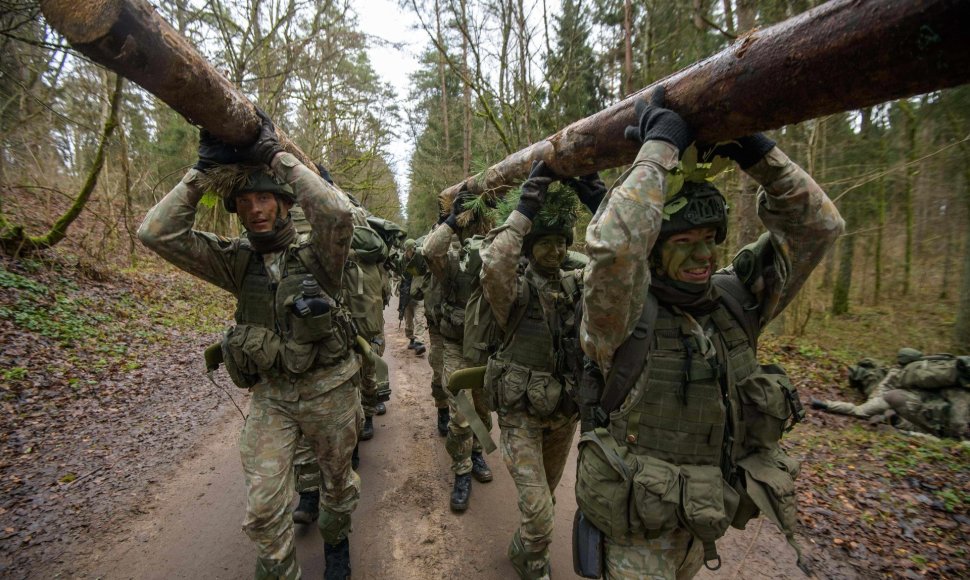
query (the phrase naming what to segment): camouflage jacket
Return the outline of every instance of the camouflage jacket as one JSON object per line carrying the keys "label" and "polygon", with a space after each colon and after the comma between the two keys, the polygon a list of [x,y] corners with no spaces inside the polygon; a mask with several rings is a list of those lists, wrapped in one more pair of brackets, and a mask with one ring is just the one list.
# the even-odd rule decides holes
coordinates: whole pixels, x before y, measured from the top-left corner
{"label": "camouflage jacket", "polygon": [[443,285],[445,282],[448,260],[448,253],[454,241],[458,239],[457,235],[452,228],[446,225],[441,225],[428,234],[423,246],[423,253],[429,269],[438,282]]}
{"label": "camouflage jacket", "polygon": [[[645,291],[650,283],[649,256],[660,231],[667,175],[678,163],[677,149],[665,142],[649,141],[643,145],[632,166],[617,182],[600,205],[586,231],[586,245],[590,260],[584,279],[584,312],[580,336],[583,350],[599,364],[605,374],[609,371],[615,351],[631,334],[644,306]],[[745,171],[763,186],[759,194],[758,215],[769,231],[769,243],[762,246],[762,259],[771,260],[778,275],[771,281],[757,280],[750,288],[759,302],[762,327],[785,308],[844,229],[844,222],[835,206],[810,176],[775,147],[761,160]]]}
{"label": "camouflage jacket", "polygon": [[[145,245],[179,268],[238,296],[242,285],[242,276],[236,273],[236,255],[239,250],[240,238],[227,238],[207,232],[193,230],[197,206],[204,193],[198,184],[199,172],[192,169],[146,216],[138,231],[138,236]],[[352,206],[345,193],[328,184],[288,152],[274,158],[272,170],[292,187],[312,229],[307,240],[326,280],[319,280],[331,296],[338,296],[345,262],[348,258],[353,231]],[[350,356],[335,366],[309,372],[293,381],[293,386],[270,384],[265,379],[254,387],[254,393],[285,400],[311,397],[343,384],[357,372],[359,365],[357,357]],[[284,260],[284,251],[263,256],[271,272]]]}

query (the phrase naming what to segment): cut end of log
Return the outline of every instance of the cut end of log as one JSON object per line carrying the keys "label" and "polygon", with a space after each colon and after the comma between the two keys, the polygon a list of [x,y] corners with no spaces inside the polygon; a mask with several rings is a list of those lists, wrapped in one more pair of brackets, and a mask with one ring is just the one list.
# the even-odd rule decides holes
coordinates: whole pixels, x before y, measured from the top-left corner
{"label": "cut end of log", "polygon": [[73,44],[84,44],[93,42],[105,36],[117,20],[122,8],[123,1],[119,0],[41,0],[41,6],[42,12],[50,25],[65,36],[68,41]]}

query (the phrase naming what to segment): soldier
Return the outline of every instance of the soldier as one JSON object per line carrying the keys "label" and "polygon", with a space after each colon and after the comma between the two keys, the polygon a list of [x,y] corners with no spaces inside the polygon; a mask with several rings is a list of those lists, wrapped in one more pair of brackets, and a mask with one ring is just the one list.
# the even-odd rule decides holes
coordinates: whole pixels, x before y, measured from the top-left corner
{"label": "soldier", "polygon": [[601,400],[608,424],[582,435],[575,493],[583,516],[605,535],[604,569],[607,578],[689,578],[704,564],[715,570],[721,563],[714,544],[730,525],[741,527],[760,510],[783,529],[794,547],[795,512],[794,480],[799,464],[787,456],[777,443],[787,423],[803,414],[792,384],[777,365],[758,365],[754,354],[759,331],[785,308],[845,227],[835,206],[812,179],[763,135],[748,136],[718,148],[714,153],[730,158],[762,185],[757,212],[769,231],[753,244],[742,249],[729,267],[717,273],[716,245],[725,241],[727,220],[725,199],[711,183],[686,181],[680,191],[669,191],[668,175],[692,140],[693,131],[676,112],[663,108],[663,88],[654,91],[651,104],[638,103],[639,127],[628,127],[626,135],[643,143],[634,163],[609,192],[587,228],[586,239],[590,262],[585,271],[581,346],[606,378]]}
{"label": "soldier", "polygon": [[416,338],[414,320],[417,301],[412,297],[411,289],[413,274],[407,270],[407,264],[414,258],[416,245],[415,240],[409,238],[404,243],[404,252],[400,259],[399,273],[401,277],[401,282],[399,286],[399,304],[398,308],[399,320],[404,320],[405,336],[409,339],[408,350],[414,350],[416,355],[424,354],[426,347]]}
{"label": "soldier", "polygon": [[[362,417],[359,392],[354,380],[360,364],[351,351],[353,336],[350,315],[336,300],[353,232],[351,205],[345,193],[331,186],[280,146],[272,122],[260,111],[262,123],[257,140],[238,151],[201,131],[198,164],[148,213],[137,234],[143,243],[174,265],[233,294],[238,299],[234,325],[223,340],[224,363],[235,383],[252,391],[251,408],[239,440],[248,498],[244,529],[258,549],[255,578],[299,578],[301,573],[294,551],[293,525],[288,513],[294,452],[301,434],[310,439],[325,482],[318,525],[325,541],[326,579],[342,579],[350,577],[349,535],[352,514],[358,502],[360,482],[350,463]],[[196,208],[219,166],[242,161],[260,165],[240,186],[231,188],[223,198],[225,208],[237,216],[249,236],[231,239],[193,230]],[[308,235],[298,235],[288,211],[296,200],[302,206],[313,231]]]}
{"label": "soldier", "polygon": [[[441,287],[441,302],[439,310],[438,329],[442,337],[442,384],[446,386],[452,373],[467,366],[462,355],[462,344],[465,306],[471,293],[472,281],[471,275],[460,269],[460,252],[453,247],[453,242],[460,241],[458,219],[463,210],[462,200],[456,199],[449,214],[443,217],[443,224],[430,233],[424,243],[424,253],[429,269]],[[449,419],[446,447],[452,459],[452,471],[456,474],[450,500],[450,508],[458,513],[468,509],[472,477],[483,483],[491,481],[493,476],[482,454],[481,444],[473,434],[467,418],[458,411],[456,397],[448,391]],[[491,417],[479,391],[475,393],[474,405],[479,418],[487,427],[491,427]]]}
{"label": "soldier", "polygon": [[[432,370],[431,393],[437,412],[436,428],[440,436],[445,437],[449,431],[450,414],[448,404],[448,397],[442,383],[443,347],[442,337],[438,328],[438,320],[440,315],[441,287],[436,277],[431,275],[430,271],[425,271],[424,276],[424,310],[429,336],[429,349],[428,360]],[[421,259],[423,270],[427,269],[427,261],[425,256],[423,243],[427,237],[422,237],[417,242],[416,253]],[[432,231],[439,226],[434,225]]]}
{"label": "soldier", "polygon": [[884,398],[885,394],[899,387],[901,372],[906,365],[919,359],[923,356],[920,351],[910,348],[901,348],[897,354],[897,366],[888,370],[883,378],[867,394],[867,401],[857,405],[852,403],[832,400],[821,401],[812,399],[811,404],[812,408],[832,413],[852,416],[861,419],[869,419],[883,414],[891,408]]}
{"label": "soldier", "polygon": [[[517,488],[521,523],[508,547],[508,556],[521,579],[549,578],[549,545],[552,539],[555,489],[560,481],[576,428],[578,414],[570,395],[576,390],[567,358],[577,358],[575,309],[581,295],[581,271],[563,272],[562,266],[572,241],[577,208],[576,197],[566,188],[546,192],[554,176],[540,161],[522,186],[516,209],[510,212],[503,224],[488,233],[482,246],[482,292],[504,337],[497,351],[488,359],[485,390],[489,406],[497,411],[501,435],[502,456]],[[606,191],[598,176],[588,176],[585,181],[593,212]],[[519,256],[529,259],[524,273],[519,273]],[[503,207],[516,202],[506,198]]]}
{"label": "soldier", "polygon": [[899,380],[899,387],[886,393],[883,398],[901,420],[896,424],[898,428],[926,433],[934,436],[966,440],[970,438],[970,372],[970,356],[955,357],[951,355],[942,354],[925,356],[907,365]]}

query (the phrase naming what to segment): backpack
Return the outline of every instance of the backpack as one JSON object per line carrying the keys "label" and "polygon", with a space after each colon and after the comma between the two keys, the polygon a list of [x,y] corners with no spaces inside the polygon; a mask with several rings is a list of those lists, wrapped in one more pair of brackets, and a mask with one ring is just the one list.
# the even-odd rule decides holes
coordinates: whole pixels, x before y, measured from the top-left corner
{"label": "backpack", "polygon": [[956,387],[970,388],[970,356],[957,357],[949,354],[939,354],[937,355],[928,355],[905,366],[900,375],[900,387],[906,389],[914,389],[933,390]]}
{"label": "backpack", "polygon": [[463,244],[463,257],[459,267],[474,277],[473,288],[465,307],[465,323],[463,328],[462,355],[473,366],[480,366],[485,364],[492,353],[501,342],[502,332],[487,301],[484,296],[480,278],[482,263],[480,252],[484,237],[475,236],[465,240]]}

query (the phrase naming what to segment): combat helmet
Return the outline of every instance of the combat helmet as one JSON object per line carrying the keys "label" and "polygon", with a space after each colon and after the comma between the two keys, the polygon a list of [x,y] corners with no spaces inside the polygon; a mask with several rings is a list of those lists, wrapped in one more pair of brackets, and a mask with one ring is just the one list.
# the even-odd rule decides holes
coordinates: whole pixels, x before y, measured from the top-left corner
{"label": "combat helmet", "polygon": [[905,366],[922,358],[923,353],[913,348],[905,347],[899,350],[896,357],[897,363],[901,366]]}
{"label": "combat helmet", "polygon": [[661,229],[657,246],[661,245],[662,241],[674,234],[701,227],[712,227],[716,229],[715,241],[718,245],[725,241],[727,230],[727,203],[720,191],[709,181],[685,181],[682,187],[664,203]]}
{"label": "combat helmet", "polygon": [[262,169],[256,169],[248,174],[245,180],[240,182],[226,194],[222,196],[224,208],[230,213],[237,213],[236,198],[239,194],[249,192],[266,192],[273,193],[278,199],[282,198],[292,203],[297,202],[293,189],[288,185]]}

